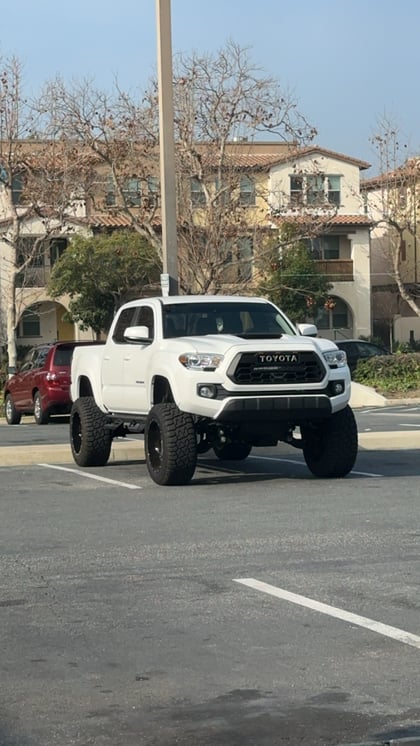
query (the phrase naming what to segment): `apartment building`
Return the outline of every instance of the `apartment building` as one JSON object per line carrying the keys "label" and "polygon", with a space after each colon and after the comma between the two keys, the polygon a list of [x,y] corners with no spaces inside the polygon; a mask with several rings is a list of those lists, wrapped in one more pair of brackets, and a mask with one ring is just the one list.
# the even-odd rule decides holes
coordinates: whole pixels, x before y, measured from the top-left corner
{"label": "apartment building", "polygon": [[[275,236],[284,222],[301,224],[303,240],[307,241],[319,268],[333,285],[328,305],[314,319],[322,335],[333,339],[370,336],[371,330],[370,220],[364,210],[360,192],[360,172],[370,167],[366,162],[315,146],[303,149],[284,143],[239,141],[229,145],[229,163],[235,174],[236,206],[240,228],[236,237],[239,260],[224,265],[224,281],[217,292],[231,292],[240,286],[253,293],[256,279],[255,238],[258,231]],[[51,269],[76,233],[88,236],[100,231],[109,231],[133,227],[133,221],[150,220],[159,234],[159,182],[156,170],[140,177],[126,171],[122,190],[117,189],[102,163],[96,170],[89,195],[76,190],[61,215],[48,218],[27,210],[22,199],[22,186],[17,179],[13,195],[14,209],[20,211],[20,239],[23,247],[37,239],[40,248],[17,282],[16,296],[18,344],[29,345],[45,340],[93,337],[91,333],[82,331],[65,319],[69,298],[54,300],[48,297],[46,285]],[[205,228],[204,202],[208,197],[208,178],[211,168],[207,172],[207,185],[194,174],[178,174],[178,209],[183,212],[179,220],[181,232],[191,221]],[[10,207],[3,198],[4,186],[0,181],[0,330],[3,345],[7,336],[7,284],[10,280],[10,236],[14,223]],[[214,168],[213,190],[220,188],[220,176]]]}

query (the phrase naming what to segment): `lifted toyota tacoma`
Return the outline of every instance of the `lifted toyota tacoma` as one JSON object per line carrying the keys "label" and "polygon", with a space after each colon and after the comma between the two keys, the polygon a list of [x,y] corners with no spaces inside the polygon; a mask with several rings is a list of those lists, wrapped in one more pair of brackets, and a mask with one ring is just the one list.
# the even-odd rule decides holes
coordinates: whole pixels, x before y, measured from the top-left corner
{"label": "lifted toyota tacoma", "polygon": [[285,442],[301,449],[308,468],[317,477],[344,477],[353,468],[357,455],[357,426],[349,404],[351,380],[345,354],[332,341],[316,337],[316,327],[309,324],[295,325],[272,303],[260,297],[220,296],[166,296],[132,301],[119,308],[105,344],[74,349],[71,371],[71,393],[70,442],[75,463],[84,467],[105,465],[109,457],[113,437],[122,437],[134,429],[144,433],[145,455],[149,475],[159,485],[186,485],[193,477],[198,456],[212,449],[219,459],[239,461],[247,458],[253,447],[270,447]]}

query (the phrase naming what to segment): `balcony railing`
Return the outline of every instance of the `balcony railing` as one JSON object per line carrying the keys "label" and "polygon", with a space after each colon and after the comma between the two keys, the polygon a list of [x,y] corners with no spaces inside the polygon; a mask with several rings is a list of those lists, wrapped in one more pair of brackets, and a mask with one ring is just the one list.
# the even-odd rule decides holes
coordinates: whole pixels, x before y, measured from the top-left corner
{"label": "balcony railing", "polygon": [[27,267],[22,273],[17,276],[17,281],[16,283],[17,287],[46,287],[51,271],[49,267]]}
{"label": "balcony railing", "polygon": [[330,282],[337,282],[352,281],[354,280],[353,269],[353,260],[332,259],[330,260],[316,260],[316,265],[319,272],[327,276]]}

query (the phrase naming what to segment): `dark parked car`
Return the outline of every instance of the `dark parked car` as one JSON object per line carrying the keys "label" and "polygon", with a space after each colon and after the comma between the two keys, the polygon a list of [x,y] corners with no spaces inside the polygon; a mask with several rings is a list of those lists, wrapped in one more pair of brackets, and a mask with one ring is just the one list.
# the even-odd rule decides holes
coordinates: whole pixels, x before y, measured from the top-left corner
{"label": "dark parked car", "polygon": [[75,346],[79,345],[92,344],[92,342],[63,341],[47,344],[42,344],[31,349],[21,368],[6,381],[4,392],[5,415],[7,423],[11,425],[19,424],[22,416],[26,414],[33,414],[37,424],[42,425],[47,423],[51,414],[68,414],[71,408],[70,391],[70,371],[72,354]]}
{"label": "dark parked car", "polygon": [[376,356],[390,355],[389,350],[374,343],[358,339],[352,339],[348,340],[334,340],[337,346],[346,352],[348,363],[351,373],[353,373],[359,360],[361,360]]}

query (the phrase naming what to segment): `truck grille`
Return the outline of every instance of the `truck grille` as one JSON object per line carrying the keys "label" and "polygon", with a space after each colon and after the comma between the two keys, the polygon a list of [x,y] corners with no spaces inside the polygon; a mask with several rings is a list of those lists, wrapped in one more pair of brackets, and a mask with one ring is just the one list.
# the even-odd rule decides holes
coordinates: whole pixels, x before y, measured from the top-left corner
{"label": "truck grille", "polygon": [[325,376],[326,372],[318,355],[311,351],[291,351],[279,353],[275,352],[243,353],[237,363],[232,366],[228,373],[229,378],[236,384],[247,385],[252,384],[256,385],[291,384],[304,384],[320,382]]}

